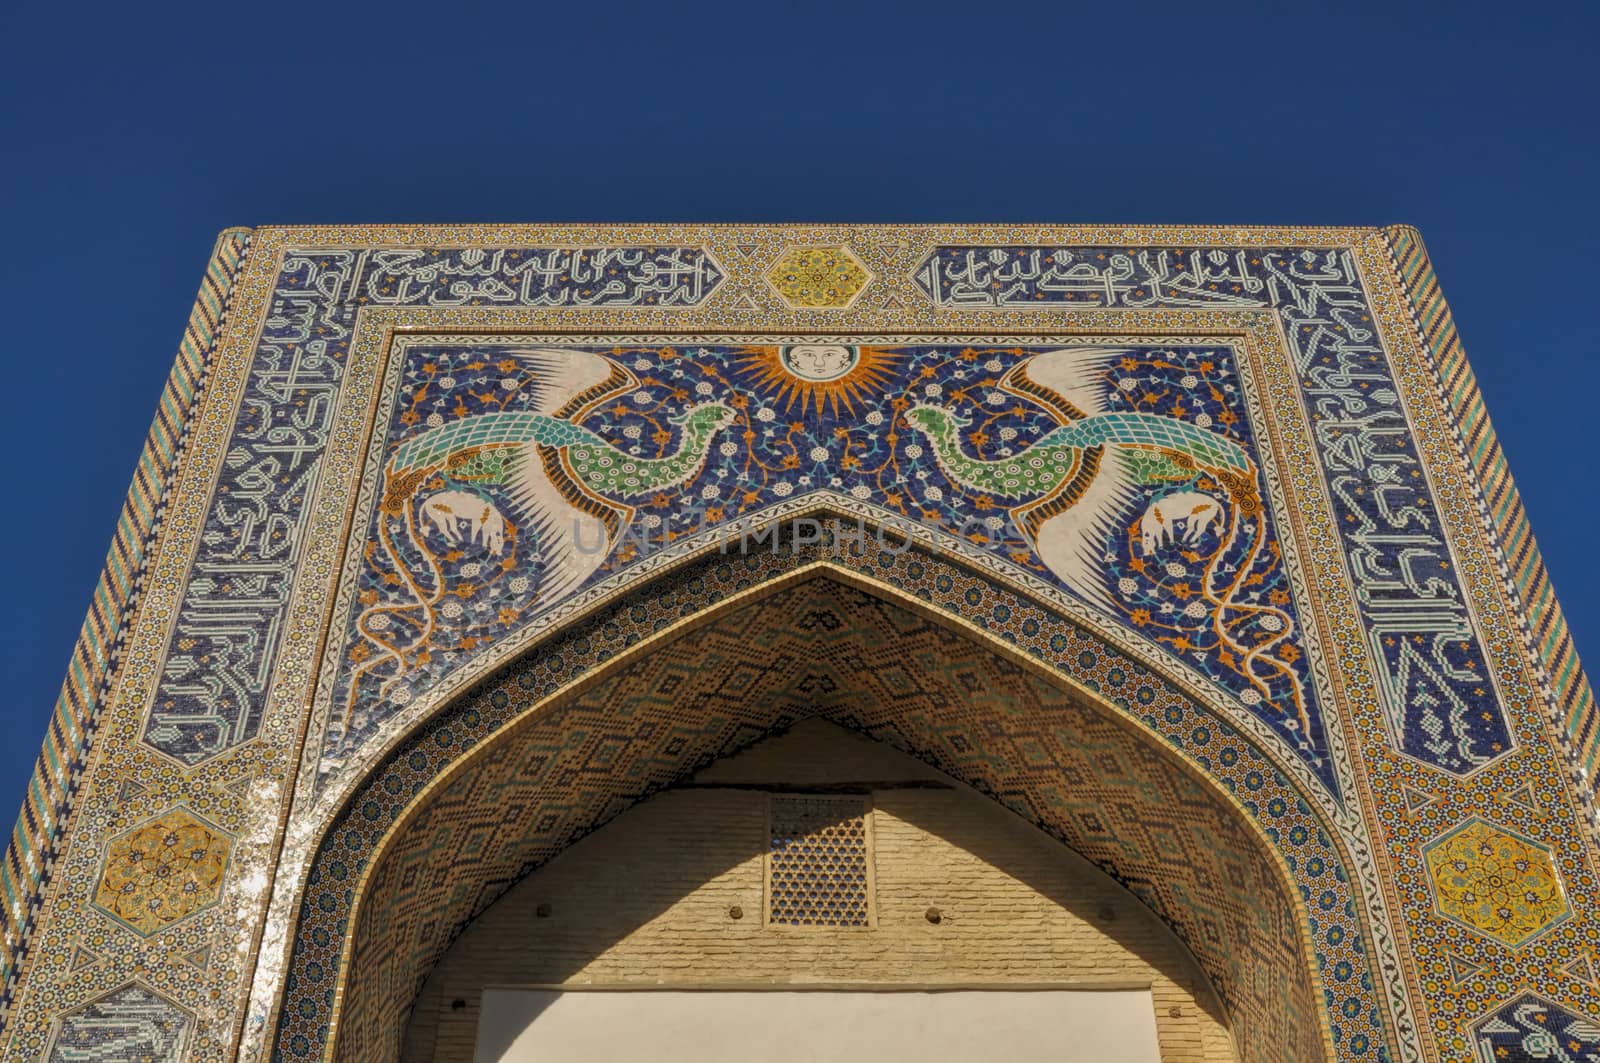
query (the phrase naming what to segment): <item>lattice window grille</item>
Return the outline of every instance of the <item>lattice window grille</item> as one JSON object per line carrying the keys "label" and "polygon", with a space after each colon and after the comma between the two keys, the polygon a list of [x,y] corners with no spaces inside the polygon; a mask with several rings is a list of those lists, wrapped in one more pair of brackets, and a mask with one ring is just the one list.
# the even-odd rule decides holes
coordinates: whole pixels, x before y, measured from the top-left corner
{"label": "lattice window grille", "polygon": [[774,926],[819,927],[871,927],[874,918],[872,900],[871,816],[868,803],[864,798],[808,795],[771,795],[769,799],[769,844],[766,862],[767,895],[766,924]]}

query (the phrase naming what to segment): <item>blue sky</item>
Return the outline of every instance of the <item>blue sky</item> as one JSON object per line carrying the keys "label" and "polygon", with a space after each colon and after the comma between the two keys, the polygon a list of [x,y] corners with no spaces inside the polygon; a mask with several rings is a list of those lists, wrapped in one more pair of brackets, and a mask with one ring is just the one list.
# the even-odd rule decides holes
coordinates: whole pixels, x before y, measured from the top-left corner
{"label": "blue sky", "polygon": [[1600,511],[1593,466],[1596,399],[1583,384],[1600,351],[1590,319],[1597,286],[1583,272],[1600,229],[1599,75],[1592,54],[1600,23],[1596,5],[1372,5],[669,3],[449,5],[394,2],[376,5],[26,5],[10,12],[0,54],[0,202],[8,238],[0,264],[12,392],[0,429],[12,472],[0,545],[10,559],[0,651],[0,816],[17,807],[215,232],[236,224],[389,221],[980,221],[1417,224],[1426,238],[1582,652],[1600,662],[1600,572],[1584,562]]}

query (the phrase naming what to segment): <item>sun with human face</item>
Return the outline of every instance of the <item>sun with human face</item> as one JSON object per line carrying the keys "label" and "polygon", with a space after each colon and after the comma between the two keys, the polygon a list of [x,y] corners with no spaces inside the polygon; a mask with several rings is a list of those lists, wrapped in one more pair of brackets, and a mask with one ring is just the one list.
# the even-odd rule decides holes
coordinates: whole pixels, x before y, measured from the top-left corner
{"label": "sun with human face", "polygon": [[754,387],[791,411],[797,402],[805,415],[814,406],[820,414],[825,402],[835,417],[842,411],[853,416],[857,402],[864,402],[872,393],[880,393],[903,356],[885,348],[817,341],[778,345],[751,346],[736,360],[739,372],[749,378]]}

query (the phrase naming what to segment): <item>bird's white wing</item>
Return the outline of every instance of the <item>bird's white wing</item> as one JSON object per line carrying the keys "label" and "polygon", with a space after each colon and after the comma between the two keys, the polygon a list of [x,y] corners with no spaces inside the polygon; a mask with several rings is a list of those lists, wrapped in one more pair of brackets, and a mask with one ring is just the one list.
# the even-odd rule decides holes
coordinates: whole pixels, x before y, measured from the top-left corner
{"label": "bird's white wing", "polygon": [[[1106,393],[1109,387],[1106,369],[1129,352],[1123,349],[1099,347],[1073,347],[1043,352],[1010,369],[1001,383],[1005,389],[1032,399],[1050,408],[1064,420],[1075,420],[1107,412]],[[1057,400],[1065,400],[1071,408],[1064,407]]]}
{"label": "bird's white wing", "polygon": [[532,400],[529,410],[552,417],[564,407],[617,377],[619,390],[636,385],[636,378],[624,367],[593,352],[564,348],[520,348],[510,352],[514,358],[532,370],[531,379],[524,386]]}
{"label": "bird's white wing", "polygon": [[1036,552],[1055,576],[1076,594],[1110,611],[1116,611],[1105,581],[1107,545],[1120,530],[1119,522],[1138,494],[1122,453],[1112,447],[1103,452],[1096,470],[1086,469],[1057,496],[1039,505],[1040,513],[1051,512],[1037,525],[1034,544]]}
{"label": "bird's white wing", "polygon": [[548,602],[576,590],[601,563],[610,552],[612,533],[605,520],[590,511],[595,508],[593,503],[586,507],[575,503],[580,496],[572,483],[565,483],[565,491],[551,478],[537,444],[527,443],[513,467],[507,485],[515,505],[529,520],[529,529],[535,537],[543,565],[539,594]]}
{"label": "bird's white wing", "polygon": [[[576,590],[610,553],[612,534],[607,522],[592,513],[598,500],[588,499],[571,479],[561,475],[562,483],[553,481],[536,444],[528,443],[522,448],[507,485],[515,503],[527,517],[544,565],[539,594],[548,602]],[[577,405],[584,406],[637,386],[637,378],[625,367],[593,352],[563,348],[535,348],[514,349],[513,356],[532,371],[526,385],[532,412],[552,417]]]}

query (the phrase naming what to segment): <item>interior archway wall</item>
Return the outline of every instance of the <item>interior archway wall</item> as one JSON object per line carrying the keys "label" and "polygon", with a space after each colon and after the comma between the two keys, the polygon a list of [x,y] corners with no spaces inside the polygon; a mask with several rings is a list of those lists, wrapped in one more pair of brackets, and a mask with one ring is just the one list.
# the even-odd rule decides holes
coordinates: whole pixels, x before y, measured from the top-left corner
{"label": "interior archway wall", "polygon": [[[514,716],[513,693],[540,691],[544,675],[563,666],[546,651],[486,685],[424,728],[357,797],[324,842],[309,879],[278,1029],[277,1055],[287,1059],[323,1056],[327,1027],[314,1021],[323,1007],[337,1006],[335,1059],[392,1059],[402,1017],[428,970],[457,931],[524,874],[633,803],[701,766],[810,715],[821,715],[903,749],[992,796],[1109,871],[1177,929],[1203,966],[1230,1011],[1242,1060],[1304,1060],[1328,1057],[1327,1033],[1297,900],[1262,836],[1175,755],[1090,698],[1045,680],[979,642],[917,612],[831,580],[817,580],[768,595],[611,670],[500,733],[416,808],[364,874],[374,827],[385,827],[386,807],[408,801],[438,774],[426,764],[439,747],[464,755],[453,729],[474,730],[481,715]],[[1127,702],[1175,713],[1177,689],[1153,676],[1127,676]],[[1278,785],[1284,782],[1258,750],[1241,746]],[[575,651],[589,635],[577,630],[566,637]],[[341,922],[353,907],[355,924],[341,936]],[[1077,664],[1096,674],[1083,649]]]}
{"label": "interior archway wall", "polygon": [[[986,989],[1000,996],[1047,987],[1092,995],[1096,990],[1146,988],[1163,1063],[1237,1063],[1225,1013],[1195,960],[1171,929],[1125,888],[1051,837],[917,759],[814,717],[698,772],[690,780],[640,802],[517,883],[457,937],[429,975],[408,1019],[402,1063],[470,1063],[478,1050],[486,987],[566,985],[576,991],[679,989],[759,990],[908,988]],[[861,816],[859,836],[846,828],[820,848],[861,857],[860,873],[847,863],[840,879],[766,881],[777,804],[800,798],[813,816],[833,809],[841,826]],[[792,901],[839,888],[862,901],[840,924],[769,925],[765,914],[779,895]],[[708,1005],[728,1017],[733,1039],[725,1050],[762,1054],[738,1036],[763,1013],[763,996],[743,992]],[[827,863],[813,848],[806,869],[828,875]],[[778,992],[765,1007],[784,1009],[793,992]],[[1135,1045],[1142,1031],[1122,1028],[1118,1039]]]}

